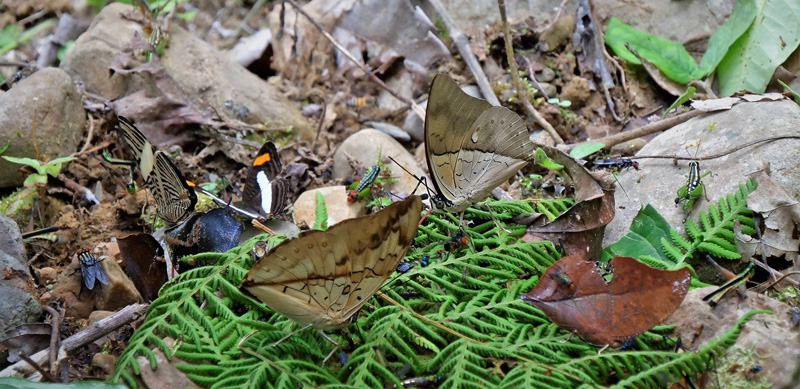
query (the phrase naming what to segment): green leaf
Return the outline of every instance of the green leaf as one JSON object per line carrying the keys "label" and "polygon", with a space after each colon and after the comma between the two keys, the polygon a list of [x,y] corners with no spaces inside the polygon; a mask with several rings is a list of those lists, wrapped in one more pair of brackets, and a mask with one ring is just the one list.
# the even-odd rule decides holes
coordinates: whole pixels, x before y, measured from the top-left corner
{"label": "green leaf", "polygon": [[[781,80],[777,80],[779,84],[791,93],[798,104],[800,104],[800,94],[799,94],[793,90],[786,84],[782,81]],[[2,154],[1,150],[0,154]]]}
{"label": "green leaf", "polygon": [[62,158],[57,158],[45,164],[43,168],[45,172],[53,177],[56,177],[60,171],[63,163],[72,161],[76,158],[73,157],[60,157]]}
{"label": "green leaf", "polygon": [[324,198],[320,192],[317,192],[316,195],[315,220],[312,229],[319,230],[326,230],[328,226],[327,227],[327,222],[328,216],[325,202]]}
{"label": "green leaf", "polygon": [[35,169],[39,174],[45,174],[45,172],[39,161],[31,158],[25,158],[6,156],[1,157],[10,162],[23,165],[29,166]]}
{"label": "green leaf", "polygon": [[28,188],[36,186],[46,186],[47,180],[47,176],[42,174],[38,174],[34,173],[27,176],[23,183],[23,186]]}
{"label": "green leaf", "polygon": [[687,90],[672,103],[664,112],[662,118],[666,116],[670,112],[690,99],[695,94],[696,88],[690,85]]}
{"label": "green leaf", "polygon": [[719,64],[732,45],[751,25],[756,15],[757,11],[755,0],[738,0],[731,14],[726,22],[716,30],[709,40],[706,51],[701,60],[700,66],[700,70],[704,76],[710,74]]}
{"label": "green leaf", "polygon": [[559,164],[554,162],[548,158],[546,154],[541,148],[537,148],[535,152],[535,158],[534,162],[539,165],[545,168],[552,170],[561,171],[564,167]]}
{"label": "green leaf", "polygon": [[655,208],[648,204],[638,212],[632,221],[629,232],[618,241],[603,249],[601,253],[601,261],[606,262],[610,259],[616,256],[627,256],[637,258],[645,255],[671,262],[661,247],[661,243],[662,239],[669,240],[670,236],[671,227],[663,217],[659,214]]}
{"label": "green leaf", "polygon": [[625,48],[626,43],[630,44],[639,54],[643,58],[649,61],[661,71],[667,77],[677,82],[685,84],[694,79],[699,79],[703,76],[696,63],[683,46],[670,40],[643,32],[612,17],[608,24],[605,34],[605,42],[616,54],[630,63],[637,64],[642,64],[630,51]]}
{"label": "green leaf", "polygon": [[572,149],[569,154],[572,158],[577,159],[581,159],[596,152],[601,150],[605,145],[602,143],[595,142],[591,143],[583,143],[579,144]]}
{"label": "green leaf", "polygon": [[717,67],[717,71],[721,96],[728,96],[741,90],[747,90],[754,93],[761,93],[765,91],[766,87],[776,68],[787,59],[790,54],[794,52],[800,42],[800,2],[781,0],[757,0],[756,5],[757,11],[754,23],[734,42]]}
{"label": "green leaf", "polygon": [[[1,149],[0,150],[0,155],[4,154],[6,152],[10,145],[10,141],[7,141],[6,145]],[[0,81],[2,81],[1,78]]]}

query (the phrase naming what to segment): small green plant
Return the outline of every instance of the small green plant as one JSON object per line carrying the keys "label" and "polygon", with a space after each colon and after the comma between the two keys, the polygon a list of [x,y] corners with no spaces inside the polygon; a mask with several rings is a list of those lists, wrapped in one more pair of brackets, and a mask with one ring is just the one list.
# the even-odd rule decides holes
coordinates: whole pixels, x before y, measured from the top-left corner
{"label": "small green plant", "polygon": [[10,162],[31,167],[35,171],[27,176],[21,189],[10,196],[3,200],[2,211],[8,214],[13,214],[22,209],[28,208],[32,203],[33,198],[43,196],[43,190],[47,183],[47,176],[57,177],[64,163],[74,160],[74,157],[65,157],[55,159],[44,164],[32,158],[22,158],[6,156],[1,157]]}
{"label": "small green plant", "polygon": [[44,164],[32,158],[22,158],[3,156],[3,158],[10,162],[27,166],[32,168],[36,171],[30,174],[25,180],[23,184],[26,188],[37,186],[42,187],[46,186],[47,180],[47,174],[53,177],[57,177],[61,169],[63,163],[71,161],[75,159],[74,157],[68,157],[58,158]]}
{"label": "small green plant", "polygon": [[727,21],[712,35],[699,66],[681,44],[638,30],[614,18],[610,20],[605,33],[605,41],[618,56],[633,64],[640,64],[639,60],[624,46],[628,44],[672,81],[684,84],[707,77],[716,71],[721,96],[728,96],[743,89],[755,93],[763,93],[775,70],[800,44],[800,3],[777,0],[739,0]]}

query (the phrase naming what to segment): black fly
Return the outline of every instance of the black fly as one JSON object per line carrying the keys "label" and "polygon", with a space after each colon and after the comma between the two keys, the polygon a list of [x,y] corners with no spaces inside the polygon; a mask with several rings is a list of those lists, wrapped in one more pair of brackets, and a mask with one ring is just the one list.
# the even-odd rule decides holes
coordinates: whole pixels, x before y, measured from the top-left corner
{"label": "black fly", "polygon": [[83,282],[87,289],[92,290],[96,281],[104,285],[108,285],[109,283],[108,277],[104,269],[100,264],[100,262],[92,253],[85,249],[79,249],[76,254],[80,262],[80,267],[83,278]]}

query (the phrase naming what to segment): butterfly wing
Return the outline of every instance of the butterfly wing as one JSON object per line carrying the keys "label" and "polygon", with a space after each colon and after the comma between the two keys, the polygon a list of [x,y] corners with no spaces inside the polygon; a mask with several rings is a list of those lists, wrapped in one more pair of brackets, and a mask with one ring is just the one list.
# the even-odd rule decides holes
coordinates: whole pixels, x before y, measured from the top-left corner
{"label": "butterfly wing", "polygon": [[125,142],[128,146],[134,157],[137,162],[140,162],[142,156],[142,152],[149,142],[143,133],[128,119],[122,116],[118,117],[119,126],[122,132],[122,136]]}
{"label": "butterfly wing", "polygon": [[414,238],[421,215],[422,204],[419,196],[412,196],[372,215],[346,220],[331,227],[325,231],[306,231],[297,238],[283,242],[258,261],[245,277],[242,286],[272,309],[303,325],[310,324],[319,329],[330,329],[345,325],[348,321],[379,288],[394,270],[409,248]]}
{"label": "butterfly wing", "polygon": [[271,142],[266,142],[261,148],[256,156],[247,176],[243,193],[243,201],[248,207],[257,211],[263,216],[268,218],[283,211],[286,207],[288,200],[288,182],[278,177],[282,169],[276,146]]}
{"label": "butterfly wing", "polygon": [[524,123],[518,115],[504,107],[493,107],[488,102],[467,95],[446,75],[437,75],[434,79],[431,89],[427,111],[425,129],[428,167],[437,193],[445,200],[446,210],[457,212],[486,197],[491,190],[514,175],[518,169],[525,165],[524,157],[534,151]]}
{"label": "butterfly wing", "polygon": [[178,169],[164,153],[160,151],[156,151],[154,156],[155,162],[152,175],[145,182],[145,187],[149,189],[153,195],[157,206],[158,213],[167,224],[175,224],[182,220],[193,211],[197,201],[197,197],[194,191],[188,184]]}

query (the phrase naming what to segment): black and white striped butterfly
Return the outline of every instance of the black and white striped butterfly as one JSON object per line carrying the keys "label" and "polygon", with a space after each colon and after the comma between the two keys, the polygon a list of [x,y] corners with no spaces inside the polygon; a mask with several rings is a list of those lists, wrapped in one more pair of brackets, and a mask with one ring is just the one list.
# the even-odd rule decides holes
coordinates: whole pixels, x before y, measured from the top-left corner
{"label": "black and white striped butterfly", "polygon": [[210,197],[218,204],[223,207],[228,206],[243,217],[264,221],[272,218],[286,209],[288,202],[288,182],[279,176],[283,168],[275,145],[271,142],[266,142],[260,149],[253,162],[248,172],[242,195],[242,203],[232,206],[217,196],[197,186],[193,186],[202,193]]}
{"label": "black and white striped butterfly", "polygon": [[139,129],[127,118],[119,116],[119,124],[123,137],[134,157],[144,180],[144,186],[149,189],[155,200],[158,214],[168,225],[177,224],[193,212],[197,201],[196,193],[187,183],[183,176],[167,155],[153,146]]}

